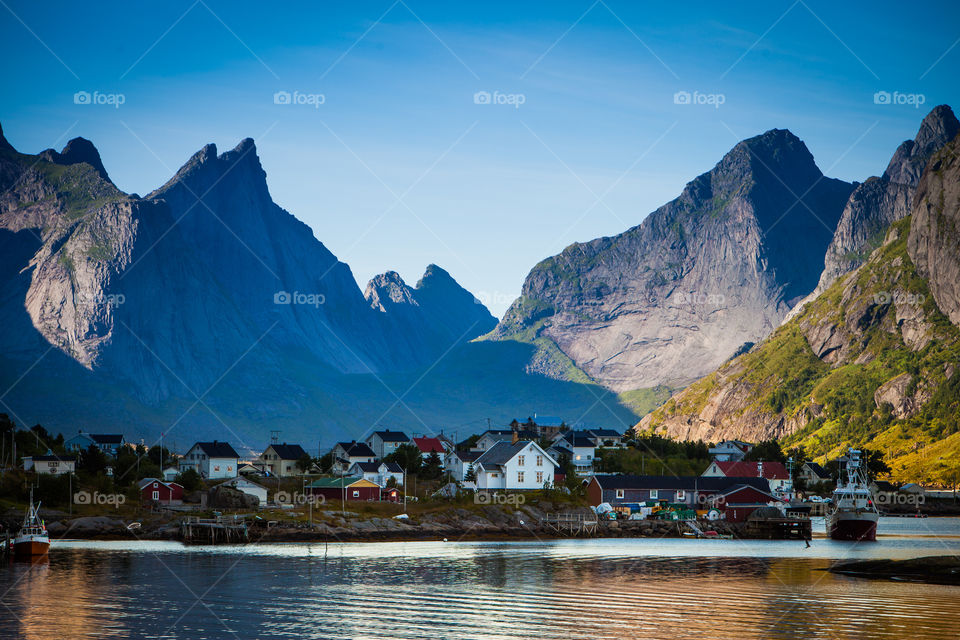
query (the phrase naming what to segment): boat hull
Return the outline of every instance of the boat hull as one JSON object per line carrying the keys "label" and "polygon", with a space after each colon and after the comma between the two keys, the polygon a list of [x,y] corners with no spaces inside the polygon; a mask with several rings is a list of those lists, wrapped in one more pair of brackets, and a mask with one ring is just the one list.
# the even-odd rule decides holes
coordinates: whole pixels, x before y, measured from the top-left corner
{"label": "boat hull", "polygon": [[37,536],[30,536],[23,539],[16,539],[13,543],[14,558],[26,558],[46,555],[48,553],[50,544],[48,538]]}
{"label": "boat hull", "polygon": [[844,541],[876,541],[878,515],[873,513],[839,513],[827,518],[827,532],[832,539]]}

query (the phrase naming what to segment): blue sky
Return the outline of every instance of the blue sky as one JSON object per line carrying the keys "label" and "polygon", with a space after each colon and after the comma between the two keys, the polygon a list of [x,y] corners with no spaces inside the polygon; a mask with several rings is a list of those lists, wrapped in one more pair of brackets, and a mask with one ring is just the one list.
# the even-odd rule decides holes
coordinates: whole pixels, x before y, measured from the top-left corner
{"label": "blue sky", "polygon": [[[571,243],[621,232],[679,193],[686,182],[714,165],[738,140],[774,128],[789,128],[806,142],[825,174],[856,181],[881,172],[897,144],[914,135],[922,117],[937,103],[959,104],[960,14],[957,3],[872,3],[868,8],[816,1],[739,3],[555,2],[544,3],[314,2],[255,3],[198,1],[137,3],[46,3],[1,1],[0,46],[6,88],[0,97],[0,118],[6,137],[22,152],[37,152],[79,135],[94,140],[116,185],[142,195],[164,183],[189,156],[209,141],[226,151],[246,136],[255,138],[274,200],[310,225],[319,239],[352,269],[361,286],[374,274],[393,268],[412,285],[431,261],[444,267],[499,315],[519,292],[524,277],[534,264]],[[74,104],[74,93],[122,94],[123,104]],[[875,104],[878,91],[895,92],[905,104]],[[705,104],[675,104],[674,95],[684,90]],[[275,104],[275,92],[298,96],[302,104]],[[476,93],[488,92],[498,104],[476,104]]]}

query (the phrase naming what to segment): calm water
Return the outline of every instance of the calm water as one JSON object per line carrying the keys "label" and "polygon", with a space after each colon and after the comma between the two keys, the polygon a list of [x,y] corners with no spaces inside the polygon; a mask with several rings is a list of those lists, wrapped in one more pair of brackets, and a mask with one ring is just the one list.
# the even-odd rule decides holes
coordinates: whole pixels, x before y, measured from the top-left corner
{"label": "calm water", "polygon": [[182,638],[196,640],[211,638],[539,638],[550,639],[597,638],[792,638],[910,638],[914,640],[960,637],[960,587],[858,580],[822,572],[835,558],[902,557],[960,553],[960,519],[892,520],[880,523],[885,534],[879,543],[838,543],[818,537],[808,550],[803,542],[660,540],[572,540],[520,543],[413,543],[252,545],[247,547],[185,548],[176,543],[58,541],[44,564],[0,566],[0,638]]}

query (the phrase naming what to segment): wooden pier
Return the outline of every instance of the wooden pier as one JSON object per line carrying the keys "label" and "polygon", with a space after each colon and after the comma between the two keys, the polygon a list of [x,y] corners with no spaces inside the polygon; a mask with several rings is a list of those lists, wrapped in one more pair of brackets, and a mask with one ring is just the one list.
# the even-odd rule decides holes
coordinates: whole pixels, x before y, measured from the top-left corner
{"label": "wooden pier", "polygon": [[809,518],[784,518],[762,518],[749,520],[747,524],[747,533],[750,538],[761,539],[801,539],[810,540],[812,536],[812,524]]}
{"label": "wooden pier", "polygon": [[594,515],[587,516],[581,513],[568,513],[564,514],[552,514],[545,517],[540,522],[544,525],[563,535],[574,536],[593,536],[597,534],[598,528],[598,517]]}
{"label": "wooden pier", "polygon": [[196,517],[188,517],[180,522],[180,535],[182,542],[192,544],[217,544],[244,543],[249,541],[249,533],[247,521],[235,516],[218,516],[214,518],[207,519]]}

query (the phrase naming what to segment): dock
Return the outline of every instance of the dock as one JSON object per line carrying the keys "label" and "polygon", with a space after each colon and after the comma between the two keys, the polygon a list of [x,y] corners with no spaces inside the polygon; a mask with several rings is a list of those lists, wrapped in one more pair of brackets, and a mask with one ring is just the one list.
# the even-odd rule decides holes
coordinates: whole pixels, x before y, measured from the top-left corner
{"label": "dock", "polygon": [[779,540],[790,539],[810,540],[812,536],[812,524],[809,518],[791,518],[787,517],[769,518],[748,519],[747,526],[747,534],[750,538],[759,539],[775,539]]}
{"label": "dock", "polygon": [[183,542],[189,544],[219,544],[244,543],[249,541],[249,528],[246,520],[233,516],[218,516],[214,518],[187,517],[180,522],[180,537]]}

